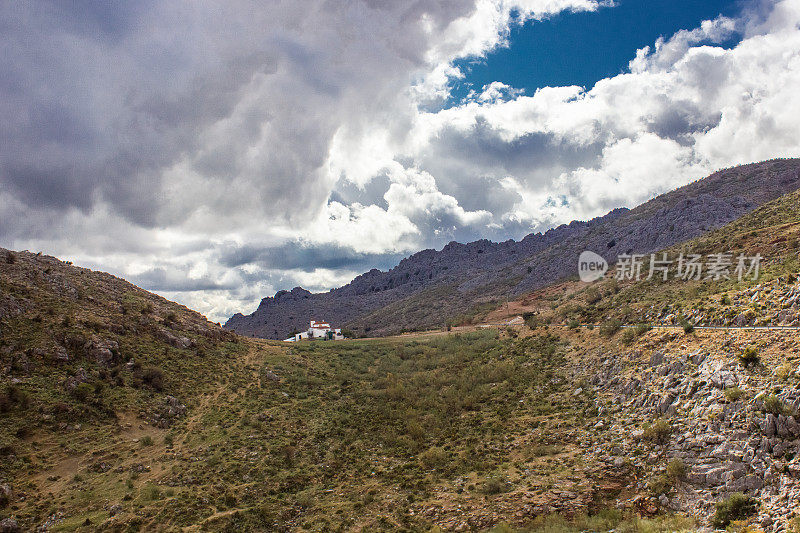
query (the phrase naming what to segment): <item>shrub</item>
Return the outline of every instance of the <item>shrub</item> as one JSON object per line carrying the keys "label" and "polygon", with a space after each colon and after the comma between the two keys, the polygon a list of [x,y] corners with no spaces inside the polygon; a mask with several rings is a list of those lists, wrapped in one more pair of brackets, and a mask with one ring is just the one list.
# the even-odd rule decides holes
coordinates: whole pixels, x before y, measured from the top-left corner
{"label": "shrub", "polygon": [[598,302],[602,299],[602,295],[598,289],[594,288],[586,289],[585,295],[587,304],[592,305]]}
{"label": "shrub", "polygon": [[648,489],[652,495],[657,496],[664,494],[668,494],[672,488],[673,484],[672,481],[667,474],[662,473],[651,478],[648,482]]}
{"label": "shrub", "polygon": [[448,453],[437,447],[432,447],[419,455],[419,460],[423,467],[429,470],[440,468],[446,464],[448,459]]}
{"label": "shrub", "polygon": [[663,419],[657,419],[654,423],[644,426],[644,438],[657,444],[666,444],[669,440],[672,433],[672,429],[669,423]]}
{"label": "shrub", "polygon": [[738,357],[739,362],[743,367],[747,368],[751,366],[756,366],[760,363],[760,359],[758,349],[754,346],[748,346]]}
{"label": "shrub", "polygon": [[154,443],[153,438],[149,436],[145,436],[140,439],[140,445],[143,447],[148,447],[153,445]]}
{"label": "shrub", "polygon": [[525,322],[525,325],[531,329],[536,329],[542,323],[538,318],[535,313],[531,312],[526,312],[522,314]]}
{"label": "shrub", "polygon": [[677,458],[670,461],[667,466],[666,473],[670,480],[674,482],[682,480],[686,477],[686,467],[684,462],[680,459]]}
{"label": "shrub", "polygon": [[756,500],[741,493],[734,493],[727,499],[717,503],[715,514],[712,520],[713,527],[720,529],[727,528],[733,520],[742,520],[756,513]]}
{"label": "shrub", "polygon": [[684,331],[686,334],[690,334],[694,332],[694,330],[695,326],[684,317],[682,315],[679,319],[679,323],[682,327]]}
{"label": "shrub", "polygon": [[600,326],[599,331],[600,335],[606,337],[610,337],[616,334],[622,327],[622,323],[617,319],[613,319],[605,322]]}
{"label": "shrub", "polygon": [[8,251],[6,255],[6,256],[5,260],[7,264],[14,264],[16,261],[16,256],[13,252],[9,251]]}
{"label": "shrub", "polygon": [[723,305],[729,305],[731,304],[731,300],[728,294],[723,294],[721,298],[720,299],[720,304]]}
{"label": "shrub", "polygon": [[580,322],[577,320],[573,319],[568,322],[567,327],[570,329],[578,329],[580,326]]}
{"label": "shrub", "polygon": [[163,390],[163,372],[159,368],[150,366],[148,367],[144,367],[141,371],[141,380],[143,384],[159,392]]}
{"label": "shrub", "polygon": [[161,493],[160,489],[156,486],[151,484],[149,484],[144,487],[143,491],[143,496],[146,500],[150,500],[152,501],[157,500],[161,497]]}
{"label": "shrub", "polygon": [[79,383],[71,392],[72,396],[77,400],[81,402],[87,402],[92,395],[94,391],[94,387],[88,383]]}
{"label": "shrub", "polygon": [[789,409],[784,402],[774,395],[768,395],[763,398],[764,410],[766,413],[770,413],[777,416],[782,414],[785,415],[789,414]]}
{"label": "shrub", "polygon": [[12,404],[6,393],[0,393],[0,413],[5,413],[11,410]]}
{"label": "shrub", "polygon": [[733,402],[737,401],[745,395],[743,390],[736,386],[732,386],[734,387],[729,387],[724,390],[724,395],[727,400]]}
{"label": "shrub", "polygon": [[29,395],[25,391],[14,385],[9,385],[5,393],[0,394],[0,412],[7,412],[15,405],[23,409],[27,409],[30,403]]}
{"label": "shrub", "polygon": [[782,381],[786,381],[791,374],[793,370],[793,366],[788,363],[784,363],[777,369],[776,374],[777,378]]}
{"label": "shrub", "polygon": [[632,328],[628,328],[622,333],[621,340],[624,345],[629,345],[634,343],[636,339],[636,333]]}
{"label": "shrub", "polygon": [[481,492],[488,495],[499,494],[509,489],[508,484],[506,480],[501,477],[497,476],[493,476],[486,479],[483,483],[481,487]]}
{"label": "shrub", "polygon": [[166,434],[164,438],[164,444],[167,446],[172,446],[174,443],[174,439],[173,435],[169,434]]}
{"label": "shrub", "polygon": [[622,339],[623,343],[628,344],[632,344],[636,339],[636,338],[640,337],[652,329],[652,325],[645,323],[640,323],[634,327],[626,329],[623,335]]}

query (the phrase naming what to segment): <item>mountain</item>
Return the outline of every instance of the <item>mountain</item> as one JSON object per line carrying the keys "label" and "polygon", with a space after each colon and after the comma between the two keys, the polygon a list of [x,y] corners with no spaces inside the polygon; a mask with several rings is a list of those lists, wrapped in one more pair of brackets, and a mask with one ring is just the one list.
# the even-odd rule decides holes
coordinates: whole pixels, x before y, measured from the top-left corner
{"label": "mountain", "polygon": [[264,299],[251,315],[234,314],[223,327],[246,336],[276,339],[285,338],[293,329],[304,330],[311,319],[325,319],[360,334],[381,335],[440,326],[446,323],[469,323],[476,314],[498,306],[500,302],[574,275],[578,254],[591,249],[611,261],[623,253],[648,253],[695,237],[725,224],[782,195],[800,188],[800,159],[779,159],[726,169],[656,198],[631,210],[619,209],[587,222],[576,221],[542,233],[528,235],[518,242],[511,240],[499,243],[482,240],[466,244],[451,242],[440,251],[424,250],[409,257],[387,272],[374,269],[355,278],[351,283],[329,292],[314,294],[299,287]]}
{"label": "mountain", "polygon": [[[201,315],[105,273],[89,271],[44,255],[0,249],[0,531],[495,531],[524,532],[697,531],[708,527],[775,532],[800,530],[800,339],[797,329],[695,329],[671,325],[689,320],[710,324],[792,325],[800,323],[800,192],[793,191],[722,227],[667,249],[706,254],[731,249],[764,255],[764,276],[760,280],[615,282],[612,277],[589,284],[566,280],[524,295],[531,311],[526,324],[488,329],[472,327],[380,339],[290,343],[244,338],[207,321]],[[599,327],[580,327],[577,320],[599,322]]]}

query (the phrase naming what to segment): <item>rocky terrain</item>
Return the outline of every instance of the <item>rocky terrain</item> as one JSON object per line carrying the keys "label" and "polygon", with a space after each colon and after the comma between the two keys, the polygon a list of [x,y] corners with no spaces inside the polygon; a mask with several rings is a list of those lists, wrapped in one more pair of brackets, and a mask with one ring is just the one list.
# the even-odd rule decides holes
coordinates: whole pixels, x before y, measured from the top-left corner
{"label": "rocky terrain", "polygon": [[[787,531],[800,506],[800,426],[796,417],[800,408],[800,360],[797,332],[715,331],[686,335],[682,332],[653,330],[630,349],[613,350],[602,358],[584,357],[576,374],[585,375],[587,360],[597,364],[586,380],[588,390],[579,392],[595,395],[605,414],[603,423],[592,427],[596,442],[602,442],[602,451],[595,456],[600,460],[642,474],[641,480],[632,487],[646,498],[635,501],[649,509],[684,513],[705,522],[715,515],[716,503],[738,492],[746,494],[758,501],[757,511],[750,519],[764,531]],[[760,362],[746,367],[737,358],[756,345]],[[657,419],[665,424],[661,440],[648,439],[647,430]],[[680,465],[680,475],[668,474],[671,465]]]}
{"label": "rocky terrain", "polygon": [[292,330],[305,328],[310,319],[321,317],[361,334],[378,335],[440,326],[444,323],[468,323],[481,310],[494,308],[508,296],[512,298],[574,275],[578,255],[585,250],[594,250],[611,261],[623,253],[649,253],[693,238],[725,224],[782,195],[800,188],[800,159],[770,161],[723,170],[677,190],[658,197],[632,210],[620,209],[588,222],[573,222],[540,234],[532,234],[519,241],[496,243],[484,240],[466,244],[450,243],[440,251],[424,250],[405,259],[388,272],[373,270],[357,277],[347,285],[326,293],[314,294],[300,288],[279,292],[273,297],[264,298],[256,311],[249,315],[235,314],[224,326],[243,335],[277,339],[285,338]]}

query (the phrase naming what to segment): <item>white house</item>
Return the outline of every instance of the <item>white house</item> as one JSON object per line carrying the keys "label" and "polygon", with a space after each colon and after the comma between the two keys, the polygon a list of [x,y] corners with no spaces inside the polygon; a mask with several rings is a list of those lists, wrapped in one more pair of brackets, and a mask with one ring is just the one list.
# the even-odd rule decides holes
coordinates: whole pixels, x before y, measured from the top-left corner
{"label": "white house", "polygon": [[284,340],[286,342],[295,342],[304,339],[344,340],[344,337],[341,332],[341,329],[335,329],[331,328],[330,324],[326,322],[318,322],[314,320],[311,320],[309,329]]}

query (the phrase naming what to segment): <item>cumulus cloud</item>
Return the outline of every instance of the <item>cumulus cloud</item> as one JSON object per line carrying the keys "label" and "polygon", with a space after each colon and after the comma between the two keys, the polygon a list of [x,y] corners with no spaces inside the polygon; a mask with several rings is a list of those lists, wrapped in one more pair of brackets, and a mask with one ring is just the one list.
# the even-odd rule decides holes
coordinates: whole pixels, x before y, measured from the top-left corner
{"label": "cumulus cloud", "polygon": [[[119,274],[221,320],[237,311],[250,312],[262,296],[299,284],[318,291],[341,284],[371,266],[388,267],[404,254],[455,240],[519,237],[568,220],[599,215],[611,208],[635,204],[725,166],[773,157],[799,155],[796,120],[800,107],[796,89],[800,80],[800,0],[768,2],[739,19],[717,18],[632,52],[628,72],[599,82],[593,88],[553,87],[526,94],[497,80],[455,107],[442,109],[453,81],[463,76],[454,60],[482,56],[508,43],[511,26],[565,12],[613,9],[613,2],[594,0],[451,0],[443,2],[314,2],[267,4],[240,0],[223,3],[112,2],[107,4],[9,3],[0,7],[0,243],[8,247],[41,250]],[[743,40],[730,50],[717,46],[735,34]]]}

